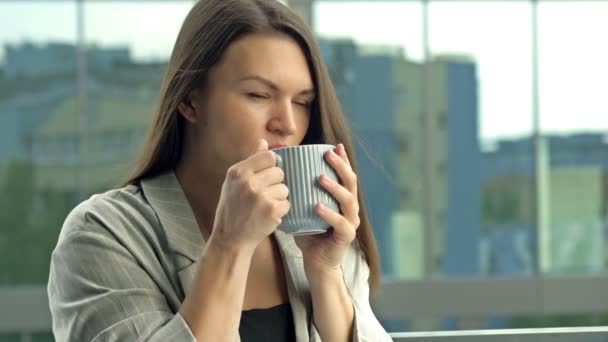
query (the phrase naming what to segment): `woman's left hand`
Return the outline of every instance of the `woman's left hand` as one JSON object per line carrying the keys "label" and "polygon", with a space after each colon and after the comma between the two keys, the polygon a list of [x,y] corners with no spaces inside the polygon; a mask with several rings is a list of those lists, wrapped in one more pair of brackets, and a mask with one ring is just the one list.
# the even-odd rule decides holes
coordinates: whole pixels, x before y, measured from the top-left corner
{"label": "woman's left hand", "polygon": [[324,220],[332,227],[324,234],[305,236],[296,236],[295,240],[303,255],[306,275],[321,274],[326,271],[340,271],[342,260],[348,247],[356,237],[356,231],[360,224],[357,185],[357,177],[352,168],[343,145],[339,143],[335,151],[328,151],[325,155],[326,160],[336,171],[341,183],[336,182],[323,174],[319,180],[321,185],[338,201],[341,213],[336,212],[320,203],[316,205],[315,210],[318,214]]}

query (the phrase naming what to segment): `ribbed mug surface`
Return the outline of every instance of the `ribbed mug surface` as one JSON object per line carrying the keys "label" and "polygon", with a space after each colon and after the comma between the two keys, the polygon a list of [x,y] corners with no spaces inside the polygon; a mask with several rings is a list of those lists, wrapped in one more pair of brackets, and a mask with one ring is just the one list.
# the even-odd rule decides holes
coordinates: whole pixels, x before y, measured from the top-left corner
{"label": "ribbed mug surface", "polygon": [[335,145],[316,144],[314,145],[301,145],[282,148],[271,150],[278,156],[277,165],[285,172],[285,183],[289,190],[288,199],[291,205],[289,211],[283,219],[278,228],[291,235],[308,235],[325,233],[330,226],[314,211],[316,204],[320,202],[335,211],[339,212],[337,201],[319,184],[319,176],[323,174],[338,182],[337,172],[325,161],[324,154],[330,150],[335,150]]}

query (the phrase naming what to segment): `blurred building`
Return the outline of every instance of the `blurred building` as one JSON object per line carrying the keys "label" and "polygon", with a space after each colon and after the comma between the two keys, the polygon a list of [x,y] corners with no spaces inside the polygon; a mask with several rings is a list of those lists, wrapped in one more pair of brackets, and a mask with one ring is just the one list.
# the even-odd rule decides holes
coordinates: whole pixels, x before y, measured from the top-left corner
{"label": "blurred building", "polygon": [[[427,66],[430,71],[429,98],[429,113],[424,112],[422,84],[422,77],[426,66],[407,60],[403,51],[392,47],[358,47],[350,40],[321,41],[323,52],[343,107],[350,121],[355,137],[362,181],[370,214],[381,249],[385,276],[410,277],[422,276],[424,254],[430,256],[432,273],[446,273],[452,275],[471,275],[479,273],[480,205],[480,155],[477,139],[477,85],[474,62],[458,58],[437,59]],[[431,207],[428,211],[431,227],[425,227],[424,207],[423,166],[427,155],[431,160]],[[422,125],[422,115],[431,115],[433,146],[425,146]],[[428,230],[431,241],[424,243],[422,229]],[[424,251],[424,246],[430,246],[431,251]]]}
{"label": "blurred building", "polygon": [[606,240],[604,225],[606,207],[603,184],[603,169],[597,166],[570,166],[551,169],[549,193],[550,202],[549,229],[547,246],[549,250],[544,252],[549,257],[546,272],[559,274],[572,273],[597,273],[603,271],[605,256],[604,245]]}
{"label": "blurred building", "polygon": [[394,127],[398,118],[397,104],[401,94],[395,90],[397,79],[394,73],[393,57],[389,56],[362,56],[352,41],[348,40],[336,41],[321,41],[321,47],[339,98],[351,126],[359,168],[359,174],[366,199],[366,204],[376,237],[379,243],[383,271],[384,275],[395,275],[396,262],[393,249],[389,247],[392,240],[391,231],[391,216],[398,207],[398,187],[396,181],[397,132]]}
{"label": "blurred building", "polygon": [[[79,108],[75,97],[67,98],[33,137],[32,142],[32,157],[37,170],[36,185],[40,188],[50,188],[64,192],[78,192],[80,187],[84,185],[86,192],[98,192],[118,184],[126,175],[145,137],[148,122],[154,106],[155,94],[148,97],[136,96],[127,92],[122,96],[103,94],[102,90],[88,97],[86,129],[86,140],[81,139],[79,124]],[[85,181],[79,178],[81,173],[87,174]]]}
{"label": "blurred building", "polygon": [[[77,64],[77,50],[75,45],[67,43],[51,43],[44,45],[35,45],[31,43],[26,43],[19,45],[5,45],[5,56],[4,79],[34,78],[38,78],[73,72],[75,71]],[[130,51],[128,47],[112,48],[101,48],[94,46],[88,46],[85,53],[88,64],[96,70],[109,72],[116,63],[127,63],[131,61]]]}
{"label": "blurred building", "polygon": [[[438,176],[445,174],[446,183],[446,211],[444,216],[441,212],[437,212],[439,222],[443,221],[439,227],[445,227],[445,235],[443,245],[445,249],[442,262],[444,276],[478,276],[480,272],[481,202],[481,155],[479,143],[479,133],[478,88],[476,64],[471,60],[449,57],[436,59],[431,65],[431,99],[432,113],[437,113],[436,119],[437,131],[445,130],[445,141],[438,140],[437,150],[439,154],[437,158]],[[439,153],[444,148],[445,154]]]}
{"label": "blurred building", "polygon": [[129,48],[102,48],[92,47],[86,51],[88,73],[86,87],[86,103],[79,103],[76,75],[76,49],[74,45],[54,43],[41,46],[27,44],[5,47],[5,76],[0,82],[0,165],[13,160],[32,162],[36,171],[36,187],[72,193],[97,191],[114,185],[124,176],[129,163],[133,158],[145,135],[146,126],[156,101],[165,65],[161,63],[138,63],[131,60]]}
{"label": "blurred building", "polygon": [[[594,272],[601,270],[607,261],[606,245],[608,200],[608,140],[604,134],[573,134],[562,136],[556,135],[544,137],[547,148],[545,152],[549,160],[550,167],[545,191],[548,201],[547,229],[543,233],[543,242],[539,245],[533,217],[534,202],[532,197],[533,181],[533,141],[529,138],[498,141],[493,150],[484,153],[482,168],[483,185],[486,190],[484,195],[485,213],[491,216],[485,223],[488,262],[484,266],[485,273],[494,274],[528,274],[536,268],[537,253],[545,257],[543,272],[556,273],[571,273]],[[514,240],[516,236],[525,249],[506,244],[504,240]],[[520,260],[514,263],[507,260]]]}
{"label": "blurred building", "polygon": [[[478,141],[478,121],[476,65],[468,57],[436,57],[427,65],[406,61],[400,63],[401,85],[400,90],[405,96],[401,109],[401,119],[397,124],[399,135],[399,178],[401,201],[400,208],[410,215],[417,215],[431,239],[425,243],[426,253],[428,275],[461,276],[473,276],[479,274],[480,268],[479,250],[480,236],[480,183],[479,179],[481,158]],[[424,207],[426,196],[430,196],[428,213]],[[428,184],[423,184],[424,174],[431,179]],[[426,93],[423,88],[425,77],[428,83]],[[424,134],[428,134],[429,139],[425,139]],[[402,274],[407,274],[407,270],[402,270]],[[404,229],[398,225],[395,229]]]}
{"label": "blurred building", "polygon": [[31,137],[49,118],[54,109],[58,108],[68,95],[76,93],[75,80],[75,71],[51,78],[41,77],[14,80],[0,79],[0,165],[13,160],[27,161],[31,159]]}

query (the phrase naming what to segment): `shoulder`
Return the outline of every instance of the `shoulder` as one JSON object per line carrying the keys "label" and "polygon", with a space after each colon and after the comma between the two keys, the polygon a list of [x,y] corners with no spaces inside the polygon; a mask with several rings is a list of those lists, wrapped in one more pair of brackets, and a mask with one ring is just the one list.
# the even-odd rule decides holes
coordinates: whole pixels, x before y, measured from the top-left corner
{"label": "shoulder", "polygon": [[107,237],[113,239],[125,240],[138,236],[156,234],[154,227],[158,227],[159,223],[154,211],[145,197],[140,185],[135,184],[94,195],[77,206],[69,213],[63,225],[59,238],[59,243],[73,235],[90,234]]}

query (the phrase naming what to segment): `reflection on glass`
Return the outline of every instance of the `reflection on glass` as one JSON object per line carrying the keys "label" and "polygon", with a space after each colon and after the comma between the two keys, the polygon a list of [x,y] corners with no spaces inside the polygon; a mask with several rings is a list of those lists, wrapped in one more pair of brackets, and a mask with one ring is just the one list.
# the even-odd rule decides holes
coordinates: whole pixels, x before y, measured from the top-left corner
{"label": "reflection on glass", "polygon": [[[420,278],[427,276],[478,276],[488,274],[527,274],[534,270],[534,233],[530,209],[531,151],[522,148],[510,149],[500,139],[529,135],[531,126],[531,44],[529,28],[513,23],[530,21],[530,7],[524,3],[450,3],[429,4],[429,62],[423,63],[423,41],[407,38],[411,35],[422,37],[422,9],[420,3],[394,4],[377,5],[350,3],[317,5],[316,28],[321,37],[347,37],[325,41],[326,56],[344,108],[350,117],[355,135],[361,139],[361,176],[381,249],[385,277]],[[382,8],[388,16],[374,22],[371,15],[361,15]],[[361,17],[376,30],[359,30]],[[410,19],[398,21],[402,27],[389,21],[391,14]],[[508,200],[500,196],[506,185],[511,193]],[[333,23],[338,11],[343,19],[338,26]],[[373,158],[367,163],[364,145]],[[349,24],[349,13],[354,24]]]}
{"label": "reflection on glass", "polygon": [[[153,112],[165,67],[182,21],[192,5],[192,1],[150,3],[132,2],[109,3],[105,2],[87,2],[84,6],[86,53],[86,90],[80,98],[67,101],[79,101],[84,108],[84,137],[81,142],[83,153],[83,176],[79,192],[89,195],[115,186],[126,177],[147,131],[147,125]],[[68,165],[67,161],[54,163],[53,168],[46,172],[48,183],[60,183],[65,191],[72,191],[76,185],[70,181],[62,182],[62,168]],[[45,139],[63,135],[61,126],[49,126],[45,132]],[[78,115],[78,110],[64,110],[62,116]],[[56,121],[64,121],[58,117]],[[111,27],[106,24],[112,22]]]}
{"label": "reflection on glass", "polygon": [[[26,284],[45,284],[47,280],[50,254],[67,211],[75,204],[74,194],[60,191],[53,187],[42,184],[44,160],[40,159],[36,143],[44,126],[53,119],[65,106],[65,100],[75,95],[76,58],[74,48],[76,34],[75,29],[75,3],[59,2],[53,4],[32,2],[2,2],[0,6],[0,44],[2,48],[0,64],[0,194],[0,286],[10,286]],[[74,149],[76,142],[58,138],[57,144],[43,146],[45,154],[51,154],[62,144]],[[74,120],[67,119],[60,123],[72,136],[77,128]],[[72,166],[63,170],[64,177],[74,179],[78,168]],[[23,18],[41,18],[34,21]]]}
{"label": "reflection on glass", "polygon": [[[0,201],[0,256],[3,264],[0,273],[0,284],[45,283],[48,273],[49,256],[65,216],[81,197],[113,187],[123,178],[145,134],[146,124],[155,103],[166,61],[181,22],[190,6],[190,1],[152,4],[132,3],[87,3],[84,12],[86,42],[85,96],[79,95],[77,79],[76,3],[59,1],[55,3],[4,3],[0,5],[0,41],[3,47],[0,71],[0,185],[3,195]],[[31,16],[42,19],[33,22],[22,19]],[[148,31],[153,27],[159,28],[158,34]],[[152,24],[161,21],[167,26]]]}
{"label": "reflection on glass", "polygon": [[434,215],[440,218],[429,228],[438,231],[439,240],[432,253],[443,262],[433,265],[433,271],[449,276],[462,276],[530,274],[534,269],[534,231],[531,201],[532,149],[526,147],[525,136],[530,134],[532,120],[531,91],[531,33],[529,24],[531,12],[529,4],[506,2],[478,3],[450,2],[429,4],[429,43],[433,58],[441,60],[447,69],[445,73],[431,71],[431,80],[442,79],[444,83],[431,90],[431,97],[447,90],[448,97],[443,100],[447,113],[447,129],[428,132],[433,135],[444,134],[446,141],[433,138],[433,163],[447,162],[447,175],[437,177],[440,181],[433,182],[433,212],[448,211],[446,216]]}
{"label": "reflection on glass", "polygon": [[84,9],[86,44],[93,44],[105,47],[122,47],[127,49],[133,60],[140,62],[167,62],[182,22],[193,4],[194,0],[171,0],[169,1],[152,1],[148,2],[136,1],[121,1],[117,2],[95,1],[86,1]]}
{"label": "reflection on glass", "polygon": [[[548,160],[547,182],[544,191],[548,198],[542,257],[542,271],[551,274],[576,274],[605,272],[607,263],[608,200],[608,103],[604,94],[608,80],[608,48],[602,33],[608,31],[608,2],[587,2],[570,1],[555,3],[540,3],[538,11],[539,20],[540,122],[545,148],[542,152]],[[568,18],[569,24],[563,26],[564,18]]]}
{"label": "reflection on glass", "polygon": [[[429,270],[430,274],[448,277],[467,277],[528,275],[535,271],[535,231],[531,189],[533,159],[530,138],[532,119],[532,49],[530,24],[531,8],[528,3],[504,2],[430,2],[428,11],[430,57],[432,62],[427,72],[429,97],[426,114],[432,118],[431,122],[444,115],[447,124],[426,129],[427,159],[420,160],[430,164],[424,176],[430,177],[426,229],[430,230],[433,243],[427,245],[431,250],[427,252],[433,262]],[[489,323],[484,319],[465,317],[449,317],[436,322],[435,329],[506,328],[506,319],[496,318]]]}
{"label": "reflection on glass", "polygon": [[[608,31],[608,1],[539,3],[540,114],[545,156],[551,165],[543,190],[549,201],[545,241],[537,241],[533,192],[532,90],[530,4],[523,2],[430,2],[428,16],[430,57],[425,63],[422,3],[413,2],[314,2],[315,29],[341,101],[353,127],[363,185],[381,253],[385,278],[422,279],[426,277],[531,276],[540,264],[543,272],[551,274],[605,272],[608,261],[608,105],[604,94],[608,77],[608,48],[602,33]],[[122,179],[143,138],[166,63],[178,29],[193,1],[161,2],[85,2],[87,84],[81,113],[76,78],[76,5],[74,1],[40,2],[0,1],[0,194],[0,286],[46,283],[49,258],[65,216],[82,195],[105,190]],[[407,325],[386,323],[389,330],[417,330],[607,325],[608,314],[589,316],[452,318],[440,321],[413,319]],[[0,334],[0,340],[22,340],[19,334]],[[87,119],[82,135],[79,121],[83,112]],[[49,335],[39,334],[33,340],[53,340]],[[84,189],[78,179],[85,174]]]}
{"label": "reflection on glass", "polygon": [[421,7],[419,3],[326,3],[320,2],[315,5],[315,29],[320,39],[321,47],[344,111],[349,119],[354,136],[361,180],[381,256],[384,277],[418,278],[423,276],[422,223],[420,216],[411,208],[404,210],[402,197],[409,197],[402,185],[404,179],[411,179],[416,172],[414,163],[402,168],[404,154],[411,153],[417,154],[418,143],[414,137],[407,137],[401,132],[418,130],[417,119],[421,106],[419,93],[420,67],[419,62],[422,58],[422,28]]}

